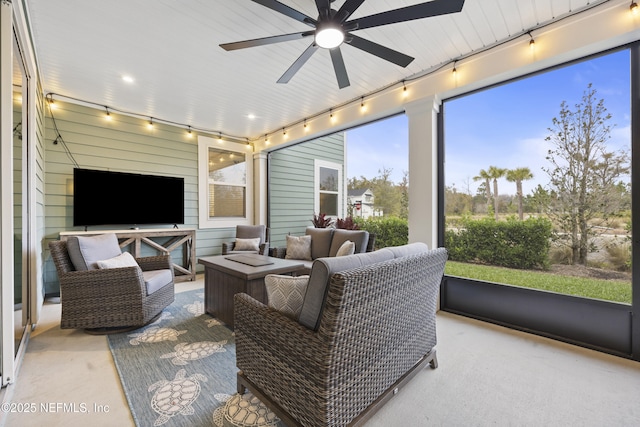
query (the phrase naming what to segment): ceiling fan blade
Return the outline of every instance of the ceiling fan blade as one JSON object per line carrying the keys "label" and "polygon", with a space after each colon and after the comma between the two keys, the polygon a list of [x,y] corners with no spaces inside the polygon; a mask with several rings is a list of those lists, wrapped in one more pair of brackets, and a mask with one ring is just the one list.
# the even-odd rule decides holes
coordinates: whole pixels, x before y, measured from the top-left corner
{"label": "ceiling fan blade", "polygon": [[255,39],[236,42],[221,44],[219,46],[228,51],[242,49],[252,47],[265,45],[283,42],[293,40],[297,40],[313,34],[312,30],[304,32],[294,33]]}
{"label": "ceiling fan blade", "polygon": [[348,21],[348,24],[356,24],[358,29],[362,29],[419,19],[436,16],[459,12],[461,11],[465,0],[434,0],[429,2],[414,5],[388,11]]}
{"label": "ceiling fan blade", "polygon": [[318,22],[314,19],[290,7],[275,0],[251,0],[254,2],[273,10],[278,12],[298,21],[314,27]]}
{"label": "ceiling fan blade", "polygon": [[316,44],[312,43],[278,80],[277,83],[288,83],[291,79],[297,72],[308,60],[315,52],[318,48]]}
{"label": "ceiling fan blade", "polygon": [[349,34],[347,43],[357,48],[403,67],[408,66],[415,58],[373,42],[351,34]]}
{"label": "ceiling fan blade", "polygon": [[330,4],[330,0],[315,0],[316,5],[319,13],[319,19],[325,19],[330,17],[330,11],[331,9]]}
{"label": "ceiling fan blade", "polygon": [[339,88],[341,89],[350,85],[349,79],[347,73],[345,64],[339,47],[332,49],[330,49],[330,53]]}
{"label": "ceiling fan blade", "polygon": [[365,0],[346,0],[345,2],[336,14],[336,17],[341,23],[346,21],[362,4]]}

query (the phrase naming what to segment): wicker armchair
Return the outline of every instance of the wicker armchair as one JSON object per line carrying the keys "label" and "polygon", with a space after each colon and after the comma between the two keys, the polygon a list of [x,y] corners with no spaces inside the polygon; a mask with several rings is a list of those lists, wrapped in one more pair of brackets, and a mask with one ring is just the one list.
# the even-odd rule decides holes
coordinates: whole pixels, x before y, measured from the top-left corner
{"label": "wicker armchair", "polygon": [[260,243],[257,251],[237,250],[236,245],[236,241],[230,242],[222,242],[222,255],[241,253],[245,254],[248,253],[257,253],[261,255],[269,255],[269,229],[264,225],[238,225],[236,228],[236,239],[241,239],[260,238]]}
{"label": "wicker armchair", "polygon": [[[173,270],[169,255],[136,258],[139,267],[129,267],[76,271],[70,257],[66,241],[50,241],[49,246],[59,279],[60,285],[62,312],[61,317],[61,329],[84,329],[88,332],[99,333],[119,332],[125,329],[133,329],[146,325],[160,314],[162,310],[174,301],[174,291]],[[170,282],[149,294],[145,282],[144,272],[147,272],[170,269],[172,278]]]}
{"label": "wicker armchair", "polygon": [[238,369],[238,393],[248,389],[271,409],[289,426],[330,426],[361,425],[407,381],[424,366],[438,367],[435,355],[436,333],[435,318],[439,288],[447,256],[446,249],[436,249],[331,274],[317,332],[244,294],[235,294],[236,361]]}

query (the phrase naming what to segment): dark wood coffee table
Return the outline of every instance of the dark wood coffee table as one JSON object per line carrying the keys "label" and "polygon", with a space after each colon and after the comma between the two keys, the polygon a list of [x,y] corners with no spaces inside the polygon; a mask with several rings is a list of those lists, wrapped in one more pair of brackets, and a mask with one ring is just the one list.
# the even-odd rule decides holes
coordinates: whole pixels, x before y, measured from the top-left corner
{"label": "dark wood coffee table", "polygon": [[302,270],[304,266],[298,261],[288,260],[254,254],[244,255],[223,255],[198,258],[198,263],[205,266],[205,311],[233,328],[234,324],[233,311],[233,298],[236,293],[246,293],[261,302],[267,304],[267,296],[264,284],[264,279],[267,274],[290,274]]}

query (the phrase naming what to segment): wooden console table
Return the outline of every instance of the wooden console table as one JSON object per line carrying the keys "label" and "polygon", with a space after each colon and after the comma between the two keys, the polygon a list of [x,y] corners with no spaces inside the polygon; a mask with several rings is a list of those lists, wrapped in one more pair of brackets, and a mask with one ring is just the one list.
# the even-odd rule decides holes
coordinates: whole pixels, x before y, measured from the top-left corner
{"label": "wooden console table", "polygon": [[[161,229],[142,229],[120,230],[73,231],[60,232],[60,240],[66,240],[71,236],[86,236],[110,233],[116,234],[121,248],[125,248],[129,245],[129,252],[135,257],[143,256],[142,251],[143,245],[150,248],[157,254],[168,254],[182,247],[183,248],[182,259],[182,265],[173,263],[175,278],[175,282],[190,281],[196,280],[196,270],[195,259],[196,261],[195,228],[189,228],[180,229],[174,228],[163,228]],[[162,244],[152,238],[164,238],[170,239]]]}

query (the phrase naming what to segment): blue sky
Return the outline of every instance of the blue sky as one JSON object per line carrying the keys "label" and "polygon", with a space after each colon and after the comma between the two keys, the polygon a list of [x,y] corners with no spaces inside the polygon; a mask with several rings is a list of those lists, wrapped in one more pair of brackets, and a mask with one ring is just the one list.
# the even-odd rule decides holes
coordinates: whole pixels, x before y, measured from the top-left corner
{"label": "blue sky", "polygon": [[[550,165],[545,157],[550,146],[545,140],[553,118],[558,116],[561,102],[566,101],[571,109],[579,101],[590,82],[596,90],[597,99],[604,98],[604,105],[613,118],[608,122],[612,127],[610,147],[629,149],[630,143],[629,91],[630,77],[628,49],[549,71],[548,72],[445,102],[445,177],[447,185],[455,185],[459,191],[467,191],[467,184],[473,195],[480,183],[471,179],[481,170],[493,166],[504,168],[530,167],[535,179],[522,183],[526,195],[538,184],[546,185],[549,176],[540,168]],[[397,183],[401,181],[403,171],[408,169],[408,136],[406,116],[400,115],[347,131],[348,157],[347,176],[374,178],[383,167],[393,169],[392,180]],[[515,194],[515,185],[503,179],[499,181],[501,194]]]}

